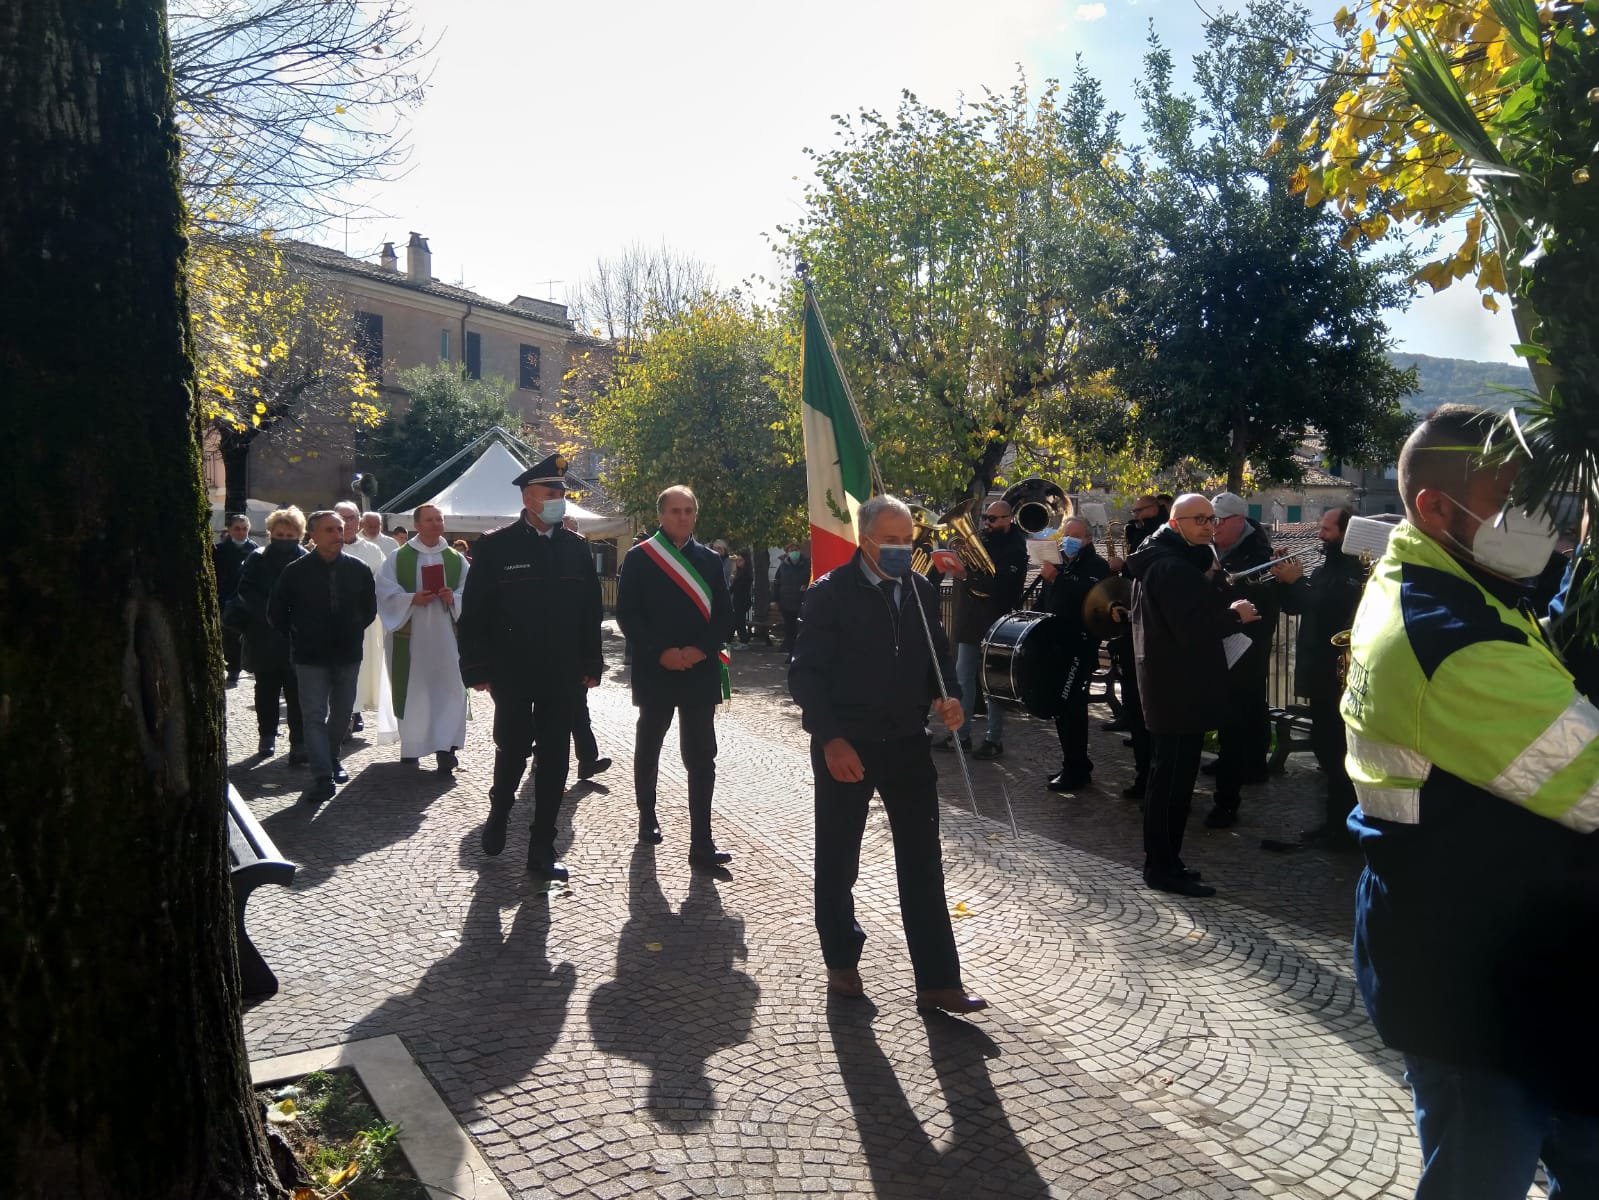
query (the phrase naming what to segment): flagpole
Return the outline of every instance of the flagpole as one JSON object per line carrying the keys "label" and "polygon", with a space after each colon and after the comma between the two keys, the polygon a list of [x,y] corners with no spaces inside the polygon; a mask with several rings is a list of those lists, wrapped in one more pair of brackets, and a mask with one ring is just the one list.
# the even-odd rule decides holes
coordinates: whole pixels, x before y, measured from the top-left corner
{"label": "flagpole", "polygon": [[[865,426],[848,380],[841,368],[836,350],[809,278],[807,264],[802,262],[795,268],[805,288],[805,302],[813,311],[858,429],[865,435]],[[950,698],[929,621],[913,579],[909,584],[917,608],[933,667],[941,701],[948,702]],[[974,817],[981,818],[967,756],[960,735],[952,733],[952,741]],[[869,442],[867,455],[874,484],[879,494],[889,494],[875,458],[875,448]],[[1011,820],[1013,835],[1017,835],[1014,815],[1012,811]],[[1006,795],[1007,809],[1011,808]]]}

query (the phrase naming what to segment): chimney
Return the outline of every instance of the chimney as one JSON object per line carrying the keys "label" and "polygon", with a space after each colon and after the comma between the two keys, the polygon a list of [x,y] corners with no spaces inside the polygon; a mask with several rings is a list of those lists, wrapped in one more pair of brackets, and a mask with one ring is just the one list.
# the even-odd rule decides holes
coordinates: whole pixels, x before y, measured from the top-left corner
{"label": "chimney", "polygon": [[380,257],[380,266],[384,271],[398,273],[398,262],[394,244],[386,241],[383,245]]}
{"label": "chimney", "polygon": [[431,253],[427,240],[416,232],[412,230],[407,248],[407,275],[410,280],[418,282],[428,282],[432,280],[431,263]]}

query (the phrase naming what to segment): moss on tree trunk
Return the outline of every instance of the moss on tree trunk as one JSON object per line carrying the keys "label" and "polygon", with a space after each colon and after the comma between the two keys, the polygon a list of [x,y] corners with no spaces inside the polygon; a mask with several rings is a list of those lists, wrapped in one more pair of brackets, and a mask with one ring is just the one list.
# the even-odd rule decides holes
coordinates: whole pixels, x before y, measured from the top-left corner
{"label": "moss on tree trunk", "polygon": [[264,1197],[278,1194],[247,1083],[224,831],[221,675],[181,266],[184,252],[163,12],[158,0],[29,0],[0,8],[0,432],[10,528],[0,550],[0,1106],[0,1193],[8,1197]]}

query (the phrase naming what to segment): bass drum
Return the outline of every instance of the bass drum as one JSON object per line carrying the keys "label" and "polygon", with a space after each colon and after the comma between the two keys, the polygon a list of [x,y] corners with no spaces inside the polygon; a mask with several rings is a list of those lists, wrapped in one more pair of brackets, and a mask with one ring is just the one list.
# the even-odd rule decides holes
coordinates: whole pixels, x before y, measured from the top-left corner
{"label": "bass drum", "polygon": [[1034,716],[1052,718],[1058,713],[1066,672],[1055,628],[1056,616],[1050,613],[1019,611],[1001,618],[988,629],[981,643],[981,682],[989,701],[1022,708]]}

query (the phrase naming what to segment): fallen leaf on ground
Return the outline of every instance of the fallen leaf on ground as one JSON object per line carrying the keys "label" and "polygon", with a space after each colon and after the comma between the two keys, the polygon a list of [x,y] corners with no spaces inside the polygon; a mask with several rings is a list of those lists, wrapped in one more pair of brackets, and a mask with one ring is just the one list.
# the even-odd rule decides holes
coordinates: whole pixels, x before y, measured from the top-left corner
{"label": "fallen leaf on ground", "polygon": [[645,944],[645,949],[650,952],[660,952],[663,948],[663,943],[659,942],[649,942]]}

